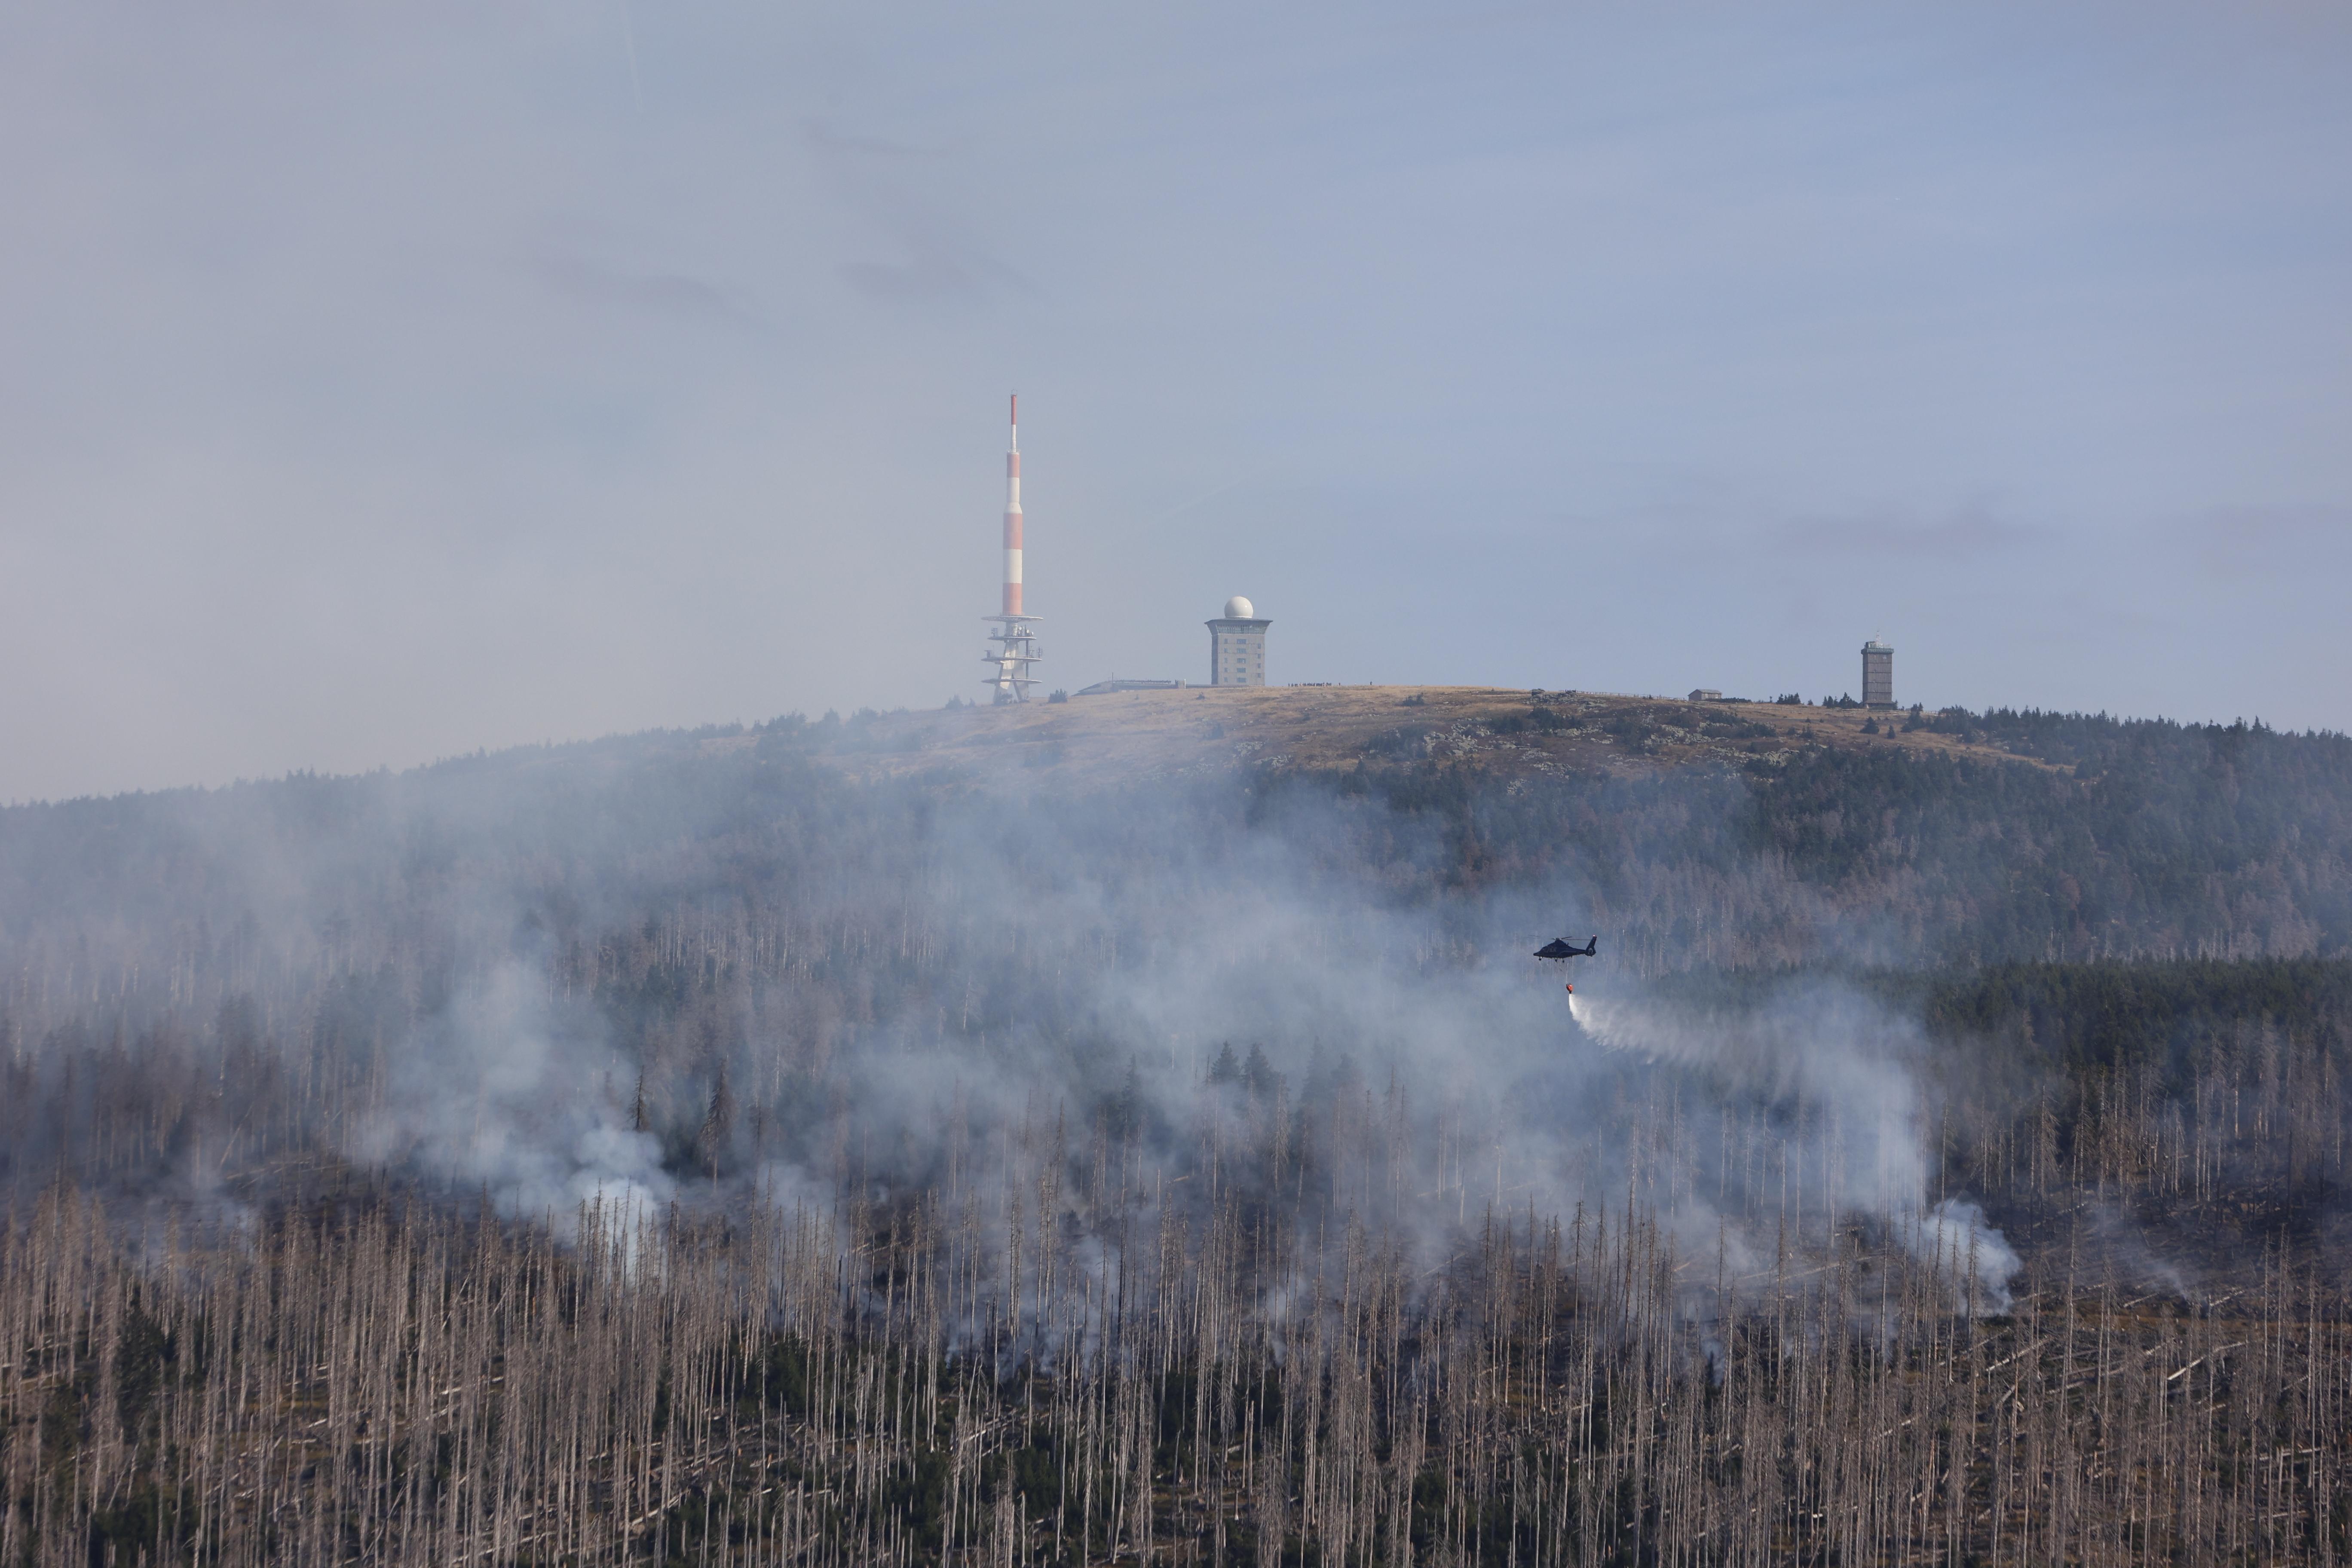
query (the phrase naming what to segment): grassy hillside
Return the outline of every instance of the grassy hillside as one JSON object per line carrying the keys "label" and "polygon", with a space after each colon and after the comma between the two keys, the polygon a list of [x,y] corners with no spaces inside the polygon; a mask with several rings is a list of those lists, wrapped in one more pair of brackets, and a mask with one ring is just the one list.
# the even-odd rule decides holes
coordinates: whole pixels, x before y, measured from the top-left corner
{"label": "grassy hillside", "polygon": [[[1537,693],[1496,688],[1335,687],[1161,689],[1072,699],[1068,701],[871,715],[789,731],[830,764],[860,777],[887,776],[947,765],[983,773],[1032,771],[1055,786],[1134,783],[1253,766],[1316,772],[1405,762],[1462,764],[1501,778],[1639,773],[1687,765],[1769,766],[1806,747],[2001,760],[2021,759],[1990,736],[1903,726],[1910,718],[1800,705],[1682,701],[1594,693]],[[710,746],[756,743],[749,735]]]}

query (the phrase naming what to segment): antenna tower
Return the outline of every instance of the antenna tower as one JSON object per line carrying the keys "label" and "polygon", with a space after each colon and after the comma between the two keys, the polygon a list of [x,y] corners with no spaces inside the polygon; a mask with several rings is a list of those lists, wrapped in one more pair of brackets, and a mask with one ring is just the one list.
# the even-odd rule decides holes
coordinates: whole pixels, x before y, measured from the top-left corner
{"label": "antenna tower", "polygon": [[982,682],[992,689],[993,703],[1027,702],[1034,679],[1030,669],[1041,658],[1029,626],[1040,618],[1023,613],[1023,514],[1020,498],[1020,459],[1017,426],[1017,394],[1013,394],[1011,404],[1012,439],[1007,457],[1007,499],[1003,529],[1004,568],[1002,611],[982,619],[998,626],[988,637],[995,646],[980,656],[992,668]]}

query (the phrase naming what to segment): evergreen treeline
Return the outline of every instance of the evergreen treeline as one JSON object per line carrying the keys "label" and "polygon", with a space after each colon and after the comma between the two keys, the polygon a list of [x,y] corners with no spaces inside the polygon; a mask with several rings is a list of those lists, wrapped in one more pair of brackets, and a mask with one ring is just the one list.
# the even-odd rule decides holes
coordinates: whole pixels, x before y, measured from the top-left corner
{"label": "evergreen treeline", "polygon": [[1390,769],[1375,762],[1337,787],[1374,792],[1393,809],[1448,823],[1443,874],[1467,884],[1569,873],[1587,880],[1655,969],[1807,963],[1827,956],[1908,963],[1923,957],[1972,963],[2147,956],[2276,957],[2341,953],[2352,946],[2352,739],[2332,734],[2284,734],[2259,725],[2199,726],[2059,714],[1950,711],[1913,724],[2001,747],[2021,762],[1816,744],[1752,760],[1743,776],[1688,770],[1645,778],[1583,779],[1496,790],[1474,767]]}

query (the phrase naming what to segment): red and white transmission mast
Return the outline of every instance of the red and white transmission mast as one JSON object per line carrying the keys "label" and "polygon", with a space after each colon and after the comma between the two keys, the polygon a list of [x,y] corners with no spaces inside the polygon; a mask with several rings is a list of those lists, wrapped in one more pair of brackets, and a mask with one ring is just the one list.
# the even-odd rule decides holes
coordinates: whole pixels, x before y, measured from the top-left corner
{"label": "red and white transmission mast", "polygon": [[989,636],[996,648],[982,651],[982,658],[992,668],[983,683],[991,688],[994,703],[1026,702],[1034,681],[1030,668],[1041,658],[1029,627],[1038,617],[1023,613],[1023,514],[1020,497],[1020,459],[1017,427],[1017,393],[1011,397],[1012,438],[1007,456],[1007,500],[1003,518],[1004,568],[1002,612],[982,618],[999,628]]}

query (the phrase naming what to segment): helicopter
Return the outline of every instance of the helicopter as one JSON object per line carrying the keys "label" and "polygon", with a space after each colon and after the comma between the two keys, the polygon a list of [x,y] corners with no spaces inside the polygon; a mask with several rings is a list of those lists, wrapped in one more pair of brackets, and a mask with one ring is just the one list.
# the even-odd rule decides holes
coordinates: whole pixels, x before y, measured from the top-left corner
{"label": "helicopter", "polygon": [[[1589,938],[1587,944],[1580,949],[1562,938],[1557,938],[1531,954],[1539,959],[1565,962],[1570,959],[1597,955],[1598,938],[1596,934]],[[1573,994],[1574,987],[1571,980],[1564,988],[1570,994]]]}

